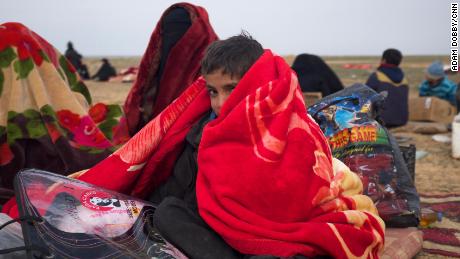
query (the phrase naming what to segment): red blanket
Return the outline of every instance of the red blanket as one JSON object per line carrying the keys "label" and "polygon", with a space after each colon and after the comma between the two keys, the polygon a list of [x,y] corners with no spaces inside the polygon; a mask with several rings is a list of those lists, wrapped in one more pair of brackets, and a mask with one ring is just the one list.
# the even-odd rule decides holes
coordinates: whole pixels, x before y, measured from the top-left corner
{"label": "red blanket", "polygon": [[[378,251],[383,247],[384,225],[370,199],[362,194],[362,184],[357,176],[338,160],[333,159],[326,140],[317,124],[307,115],[296,76],[282,58],[267,51],[263,55],[241,80],[224,105],[218,118],[212,121],[205,127],[199,148],[198,163],[197,196],[200,216],[233,247],[242,253],[253,254],[270,254],[279,256],[328,254],[338,258],[358,256],[372,258],[378,257]],[[159,184],[168,178],[189,128],[210,109],[210,102],[205,90],[205,81],[200,78],[193,84],[174,102],[114,154],[79,177],[79,179],[111,189],[144,198]]]}

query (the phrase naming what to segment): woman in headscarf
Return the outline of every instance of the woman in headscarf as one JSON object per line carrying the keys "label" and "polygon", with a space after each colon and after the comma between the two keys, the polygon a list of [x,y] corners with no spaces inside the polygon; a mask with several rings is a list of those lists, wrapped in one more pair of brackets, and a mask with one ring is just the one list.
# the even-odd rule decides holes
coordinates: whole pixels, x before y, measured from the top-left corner
{"label": "woman in headscarf", "polygon": [[136,133],[150,121],[154,118],[186,89],[200,75],[200,62],[208,45],[218,38],[210,24],[206,10],[201,7],[186,3],[179,3],[171,6],[164,12],[153,33],[140,65],[140,70],[136,81],[128,96],[123,108],[126,117],[122,121],[122,126],[116,136],[119,142],[123,142]]}
{"label": "woman in headscarf", "polygon": [[331,68],[318,56],[310,54],[299,54],[295,59],[293,63],[292,68],[297,74],[302,92],[321,92],[323,97],[331,94],[343,89],[344,88],[340,80]]}
{"label": "woman in headscarf", "polygon": [[112,66],[107,58],[104,58],[100,61],[102,62],[101,65],[95,75],[94,75],[90,78],[99,81],[108,81],[111,77],[116,76],[116,69]]}
{"label": "woman in headscarf", "polygon": [[91,97],[87,88],[70,62],[43,38],[20,23],[5,23],[0,25],[0,189],[11,191],[14,177],[19,170],[25,168],[34,168],[46,170],[64,175],[73,172],[91,167],[111,153],[111,144],[102,133],[88,114]]}

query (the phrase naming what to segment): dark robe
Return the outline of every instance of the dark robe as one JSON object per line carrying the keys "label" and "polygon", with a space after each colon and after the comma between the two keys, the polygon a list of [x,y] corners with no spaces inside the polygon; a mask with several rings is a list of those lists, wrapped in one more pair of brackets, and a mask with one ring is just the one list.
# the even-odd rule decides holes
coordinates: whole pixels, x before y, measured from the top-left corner
{"label": "dark robe", "polygon": [[344,88],[340,80],[331,68],[319,57],[314,55],[306,54],[301,54],[296,57],[293,63],[292,68],[297,74],[300,86],[301,86],[302,92],[321,92],[323,97],[331,94],[341,90]]}
{"label": "dark robe", "polygon": [[107,61],[103,61],[103,63],[102,65],[97,72],[92,78],[97,80],[100,81],[108,81],[110,77],[114,76],[116,75],[116,71],[114,67]]}
{"label": "dark robe", "polygon": [[74,67],[82,78],[85,79],[89,79],[90,77],[88,70],[86,65],[82,63],[81,59],[83,58],[82,55],[77,52],[72,46],[69,46],[67,50],[65,52],[65,56]]}

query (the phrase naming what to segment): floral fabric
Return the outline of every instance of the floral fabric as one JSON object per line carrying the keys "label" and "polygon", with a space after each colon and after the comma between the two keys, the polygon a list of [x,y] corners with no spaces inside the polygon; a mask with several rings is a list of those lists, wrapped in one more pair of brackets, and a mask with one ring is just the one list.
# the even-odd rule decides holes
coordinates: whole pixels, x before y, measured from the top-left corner
{"label": "floral fabric", "polygon": [[[88,112],[92,101],[89,91],[68,60],[43,38],[20,23],[5,23],[0,25],[0,179],[0,188],[12,188],[12,182],[15,174],[22,168],[34,168],[46,170],[62,174],[66,174],[90,167],[111,153],[112,145],[98,126]],[[101,128],[113,128],[114,121],[106,122],[110,116],[115,117],[121,115],[120,108],[98,104],[92,107],[93,117],[97,118]],[[106,112],[94,116],[94,111],[102,108]]]}

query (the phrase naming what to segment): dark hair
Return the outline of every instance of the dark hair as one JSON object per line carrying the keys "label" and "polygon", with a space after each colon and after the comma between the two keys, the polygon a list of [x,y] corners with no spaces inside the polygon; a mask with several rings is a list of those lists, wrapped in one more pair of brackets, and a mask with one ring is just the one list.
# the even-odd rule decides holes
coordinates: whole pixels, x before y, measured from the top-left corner
{"label": "dark hair", "polygon": [[392,64],[398,66],[401,62],[402,58],[402,54],[399,50],[395,49],[388,49],[384,51],[382,55],[382,59],[384,59],[386,64]]}
{"label": "dark hair", "polygon": [[263,54],[264,50],[261,44],[254,39],[246,32],[243,32],[239,35],[233,36],[225,40],[219,40],[210,44],[207,49],[204,57],[201,63],[201,72],[203,75],[212,73],[222,68],[222,73],[228,74],[232,77],[236,76],[236,77],[241,78],[258,59]]}

